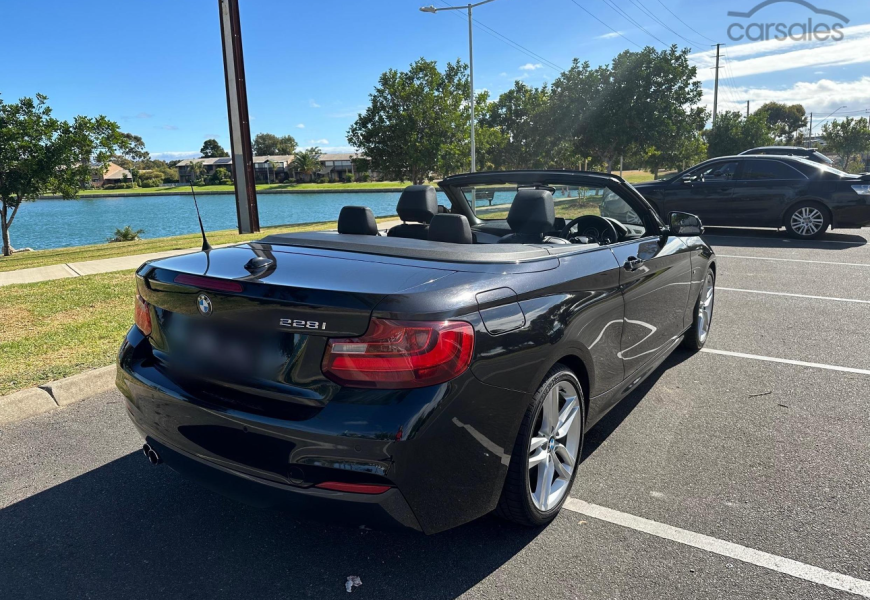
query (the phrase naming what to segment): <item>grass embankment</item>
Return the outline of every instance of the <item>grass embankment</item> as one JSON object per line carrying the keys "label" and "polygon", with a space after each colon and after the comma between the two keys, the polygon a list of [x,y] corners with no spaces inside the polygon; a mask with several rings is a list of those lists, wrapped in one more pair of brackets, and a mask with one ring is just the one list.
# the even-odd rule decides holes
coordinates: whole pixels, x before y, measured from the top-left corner
{"label": "grass embankment", "polygon": [[[255,187],[259,191],[318,191],[343,191],[366,190],[376,191],[381,189],[401,188],[411,184],[409,182],[388,181],[384,182],[326,183],[304,183],[300,184],[292,183],[259,184]],[[95,189],[82,191],[78,196],[83,198],[102,196],[145,195],[158,193],[163,194],[191,194],[190,187],[185,185],[174,187],[138,188],[126,189]],[[195,192],[211,192],[234,193],[234,185],[203,185],[194,187]],[[56,198],[56,196],[46,196],[46,198]]]}
{"label": "grass embankment", "polygon": [[[177,236],[148,239],[134,242],[110,243],[16,253],[9,257],[0,257],[0,272],[37,267],[165,251],[198,248],[201,244],[201,237],[199,233]],[[220,230],[206,233],[212,245],[239,243],[264,237],[268,235],[278,233],[333,229],[337,226],[336,221],[305,224],[264,227],[256,234],[239,235],[236,230]],[[380,222],[391,221],[396,217],[384,217],[376,219]]]}
{"label": "grass embankment", "polygon": [[0,287],[0,396],[111,363],[114,359],[123,335],[132,323],[134,284],[133,271],[117,272],[31,284]]}

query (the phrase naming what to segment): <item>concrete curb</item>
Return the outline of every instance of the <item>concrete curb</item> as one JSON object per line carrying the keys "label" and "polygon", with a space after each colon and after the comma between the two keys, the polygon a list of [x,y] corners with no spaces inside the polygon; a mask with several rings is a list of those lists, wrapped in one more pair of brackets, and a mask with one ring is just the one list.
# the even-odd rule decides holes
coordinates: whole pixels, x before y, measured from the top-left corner
{"label": "concrete curb", "polygon": [[116,368],[114,364],[34,387],[0,397],[0,425],[9,424],[51,411],[85,399],[114,388]]}
{"label": "concrete curb", "polygon": [[42,390],[50,394],[58,406],[63,407],[114,388],[116,369],[115,364],[100,368],[38,386]]}
{"label": "concrete curb", "polygon": [[57,404],[47,392],[38,388],[31,388],[0,397],[0,425],[16,422],[57,408]]}

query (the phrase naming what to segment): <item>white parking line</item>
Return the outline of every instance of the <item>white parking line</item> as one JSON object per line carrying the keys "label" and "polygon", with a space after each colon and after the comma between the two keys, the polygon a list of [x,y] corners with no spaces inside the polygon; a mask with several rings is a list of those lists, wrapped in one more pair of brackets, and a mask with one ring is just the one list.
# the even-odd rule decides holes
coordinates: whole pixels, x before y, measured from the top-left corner
{"label": "white parking line", "polygon": [[822,261],[795,259],[764,257],[720,254],[716,253],[718,257],[754,260],[781,261],[786,262],[808,263],[819,264],[866,267],[870,267],[870,264],[866,263],[848,263],[842,262]]}
{"label": "white parking line", "polygon": [[757,294],[783,296],[790,297],[835,301],[870,304],[870,300],[850,299],[843,298],[808,295],[789,293],[742,289],[717,286],[716,291],[731,291]]}
{"label": "white parking line", "polygon": [[741,358],[751,359],[764,361],[823,369],[844,372],[866,375],[870,375],[870,370],[808,362],[786,359],[757,355],[713,349],[703,348],[701,352]]}
{"label": "white parking line", "polygon": [[563,506],[567,509],[600,520],[720,555],[782,573],[833,589],[844,591],[870,598],[870,582],[779,556],[683,529],[590,503],[574,498],[569,498]]}
{"label": "white parking line", "polygon": [[863,241],[859,242],[855,241],[827,240],[803,240],[783,238],[771,238],[760,236],[744,236],[721,234],[705,234],[701,237],[705,238],[712,237],[725,238],[731,240],[739,240],[748,239],[772,241],[777,241],[787,243],[824,243],[833,244],[856,245],[867,245],[868,241]]}

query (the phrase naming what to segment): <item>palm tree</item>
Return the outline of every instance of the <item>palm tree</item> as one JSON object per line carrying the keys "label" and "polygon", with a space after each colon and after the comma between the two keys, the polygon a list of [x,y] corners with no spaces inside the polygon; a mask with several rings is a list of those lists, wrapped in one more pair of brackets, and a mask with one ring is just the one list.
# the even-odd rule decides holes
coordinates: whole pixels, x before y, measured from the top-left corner
{"label": "palm tree", "polygon": [[190,183],[194,182],[202,177],[205,169],[204,163],[201,161],[190,161],[188,169],[188,179]]}
{"label": "palm tree", "polygon": [[321,168],[320,159],[322,152],[318,147],[311,147],[295,155],[293,163],[293,168],[298,172],[311,176]]}
{"label": "palm tree", "polygon": [[272,177],[270,174],[274,175],[275,170],[277,166],[277,164],[271,160],[267,159],[266,161],[267,169],[267,183],[272,183]]}

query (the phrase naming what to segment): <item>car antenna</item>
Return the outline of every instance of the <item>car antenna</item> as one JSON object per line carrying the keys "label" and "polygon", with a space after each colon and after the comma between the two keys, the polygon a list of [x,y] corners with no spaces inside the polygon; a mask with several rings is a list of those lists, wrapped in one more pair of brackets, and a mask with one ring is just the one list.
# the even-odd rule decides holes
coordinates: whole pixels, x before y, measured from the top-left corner
{"label": "car antenna", "polygon": [[207,252],[211,251],[213,248],[209,243],[206,236],[203,225],[194,190],[193,184],[191,181],[190,186],[200,227],[203,241],[202,247],[202,251]]}

